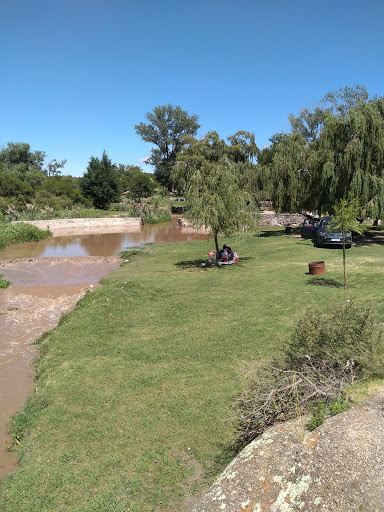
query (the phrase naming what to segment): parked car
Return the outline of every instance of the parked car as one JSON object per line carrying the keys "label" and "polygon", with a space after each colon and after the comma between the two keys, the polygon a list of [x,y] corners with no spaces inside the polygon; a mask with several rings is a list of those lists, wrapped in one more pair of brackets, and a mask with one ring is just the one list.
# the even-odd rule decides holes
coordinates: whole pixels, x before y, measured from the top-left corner
{"label": "parked car", "polygon": [[[313,241],[315,247],[332,246],[342,246],[343,240],[342,241],[343,236],[340,228],[330,226],[332,219],[331,215],[321,218],[318,228],[314,237],[312,241]],[[352,243],[352,236],[350,232],[344,232],[345,248],[350,248]]]}
{"label": "parked car", "polygon": [[301,237],[304,238],[309,239],[313,239],[316,235],[317,229],[318,231],[319,222],[314,219],[310,218],[306,218],[303,223],[301,227]]}

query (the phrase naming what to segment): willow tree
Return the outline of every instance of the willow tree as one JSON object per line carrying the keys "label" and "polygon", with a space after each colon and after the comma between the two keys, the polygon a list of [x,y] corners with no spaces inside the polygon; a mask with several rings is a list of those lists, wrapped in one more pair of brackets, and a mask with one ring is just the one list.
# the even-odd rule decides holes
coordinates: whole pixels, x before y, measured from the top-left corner
{"label": "willow tree", "polygon": [[327,192],[323,199],[323,208],[332,211],[332,205],[348,193],[350,197],[358,198],[361,206],[360,216],[378,219],[383,217],[384,209],[384,98],[377,98],[366,103],[362,102],[351,108],[346,116],[330,114],[325,118],[324,127],[319,139],[318,154],[318,170],[317,174],[318,190]]}
{"label": "willow tree", "polygon": [[306,140],[300,134],[290,134],[281,139],[276,149],[271,167],[271,178],[272,184],[271,199],[276,210],[286,212],[295,212],[305,207],[307,202],[308,196],[307,191],[311,173],[307,163],[309,152]]}
{"label": "willow tree", "polygon": [[189,140],[190,144],[179,157],[178,165],[173,169],[173,179],[182,189],[187,198],[187,205],[186,216],[197,229],[204,226],[209,229],[215,241],[216,257],[216,264],[219,260],[219,246],[218,239],[219,235],[228,235],[250,229],[256,226],[257,220],[257,210],[248,191],[243,189],[240,182],[238,164],[230,160],[226,154],[226,143],[221,140],[216,132],[211,132],[202,140]]}

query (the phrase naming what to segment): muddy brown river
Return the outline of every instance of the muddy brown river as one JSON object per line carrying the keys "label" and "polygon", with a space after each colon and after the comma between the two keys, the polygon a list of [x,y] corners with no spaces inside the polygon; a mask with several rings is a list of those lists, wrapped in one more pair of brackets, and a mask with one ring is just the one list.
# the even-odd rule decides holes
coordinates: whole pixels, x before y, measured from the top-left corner
{"label": "muddy brown river", "polygon": [[77,302],[88,290],[93,291],[98,285],[98,281],[121,264],[121,259],[116,256],[120,251],[148,243],[184,241],[207,238],[206,234],[196,234],[193,230],[178,226],[176,217],[173,222],[154,225],[146,225],[133,233],[104,233],[64,236],[57,236],[38,242],[25,243],[10,246],[0,253],[0,273],[13,284],[6,290],[0,290],[0,465],[0,479],[18,467],[18,459],[14,453],[7,451],[6,444],[9,440],[7,425],[12,415],[23,407],[25,401],[34,389],[34,371],[33,360],[37,349],[33,342],[45,332],[51,330],[58,324],[60,317],[73,309]]}

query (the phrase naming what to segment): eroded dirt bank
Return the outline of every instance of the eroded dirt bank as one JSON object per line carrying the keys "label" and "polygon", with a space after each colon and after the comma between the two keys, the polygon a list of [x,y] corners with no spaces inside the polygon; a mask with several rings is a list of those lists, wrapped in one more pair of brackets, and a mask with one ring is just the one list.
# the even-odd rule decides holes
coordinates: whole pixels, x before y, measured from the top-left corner
{"label": "eroded dirt bank", "polygon": [[33,361],[37,348],[32,343],[44,333],[52,329],[57,325],[62,315],[71,311],[87,289],[91,290],[98,286],[98,281],[121,264],[121,259],[117,257],[80,257],[76,258],[43,258],[0,261],[0,273],[13,284],[6,290],[0,290],[0,434],[0,478],[17,468],[17,456],[6,451],[6,443],[9,439],[7,425],[12,414],[21,409],[34,387],[33,378],[34,374]]}

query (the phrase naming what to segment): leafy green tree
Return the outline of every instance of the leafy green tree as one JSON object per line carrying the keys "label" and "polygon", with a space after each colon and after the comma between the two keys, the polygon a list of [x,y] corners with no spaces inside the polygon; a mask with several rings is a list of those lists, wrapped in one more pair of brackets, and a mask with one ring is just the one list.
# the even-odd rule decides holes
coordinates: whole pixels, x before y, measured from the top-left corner
{"label": "leafy green tree", "polygon": [[381,172],[384,167],[384,98],[369,99],[365,87],[356,86],[355,88],[346,87],[333,93],[328,93],[322,101],[324,108],[317,108],[312,112],[305,110],[296,118],[290,116],[292,133],[279,137],[270,149],[262,151],[259,157],[259,165],[268,165],[271,184],[271,198],[276,208],[283,211],[295,211],[305,209],[321,213],[332,212],[335,202],[350,192],[352,197],[358,197],[361,205],[361,216],[376,219],[381,218],[384,212],[384,180]]}
{"label": "leafy green tree", "polygon": [[237,163],[247,163],[251,166],[254,165],[259,153],[259,150],[255,142],[255,137],[254,133],[247,132],[241,130],[230,136],[227,139],[230,145],[227,151],[230,158]]}
{"label": "leafy green tree", "polygon": [[132,183],[134,177],[143,173],[142,169],[138,166],[134,165],[127,165],[119,164],[118,168],[118,172],[120,179],[121,184],[123,191],[131,191]]}
{"label": "leafy green tree", "polygon": [[292,114],[289,115],[289,121],[291,125],[291,130],[293,134],[298,134],[308,141],[312,142],[316,140],[323,126],[324,122],[324,118],[326,111],[320,107],[316,107],[313,112],[306,108],[301,110],[300,113],[297,117]]}
{"label": "leafy green tree", "polygon": [[66,163],[66,160],[64,160],[59,162],[55,159],[48,163],[46,168],[44,172],[47,177],[56,176],[60,175],[61,173],[60,169],[64,167]]}
{"label": "leafy green tree", "polygon": [[270,175],[272,183],[271,192],[271,199],[276,210],[286,212],[295,212],[307,205],[308,199],[308,183],[310,180],[310,172],[307,165],[308,155],[308,150],[306,141],[300,134],[291,134],[283,137],[278,144],[274,153],[272,162]]}
{"label": "leafy green tree", "polygon": [[41,190],[43,190],[54,196],[64,196],[70,199],[73,204],[80,203],[84,203],[84,197],[81,192],[79,182],[70,176],[52,176],[46,179]]}
{"label": "leafy green tree", "polygon": [[216,264],[219,260],[219,251],[218,238],[219,234],[228,235],[232,233],[255,227],[257,220],[255,213],[256,208],[249,193],[240,186],[239,179],[238,165],[229,159],[225,151],[226,143],[218,137],[217,132],[211,132],[202,140],[189,140],[190,144],[179,157],[178,165],[173,169],[173,177],[177,183],[182,184],[182,189],[187,198],[187,209],[186,214],[196,228],[204,226],[210,229],[215,242],[216,254]]}
{"label": "leafy green tree", "polygon": [[2,197],[15,197],[19,196],[23,197],[26,201],[30,201],[33,195],[33,189],[29,183],[18,178],[13,172],[8,171],[4,171],[0,173],[0,189]]}
{"label": "leafy green tree", "polygon": [[337,91],[328,92],[321,101],[321,103],[327,106],[333,114],[345,120],[352,108],[368,101],[369,97],[367,90],[364,86],[357,85],[354,87],[345,86]]}
{"label": "leafy green tree", "polygon": [[154,190],[155,185],[151,177],[146,174],[141,172],[140,174],[137,174],[132,178],[130,188],[130,193],[131,197],[137,201],[140,202],[142,198],[146,198],[151,196]]}
{"label": "leafy green tree", "polygon": [[106,152],[104,151],[101,159],[92,156],[88,165],[87,169],[82,178],[80,185],[84,196],[91,199],[95,207],[99,209],[107,209],[111,202],[118,202],[120,199],[121,187],[116,165],[113,165]]}
{"label": "leafy green tree", "polygon": [[155,107],[152,112],[146,114],[147,123],[141,123],[135,126],[136,133],[146,142],[149,142],[158,147],[151,149],[151,156],[147,159],[146,163],[155,166],[155,178],[164,186],[172,191],[171,171],[176,162],[177,154],[183,150],[186,136],[194,136],[199,128],[198,119],[198,115],[189,115],[187,111],[182,110],[180,106],[173,106],[169,104],[167,105]]}
{"label": "leafy green tree", "polygon": [[288,134],[281,133],[277,133],[268,138],[271,144],[265,147],[259,152],[258,159],[258,164],[265,166],[272,166],[274,156],[276,153],[278,146]]}
{"label": "leafy green tree", "polygon": [[316,155],[311,166],[314,177],[313,184],[316,189],[319,203],[318,208],[324,211],[331,211],[334,203],[344,197],[347,192],[352,197],[359,198],[361,209],[360,216],[375,219],[382,218],[384,211],[384,181],[383,177],[384,161],[384,98],[377,98],[366,103],[361,101],[350,109],[346,117],[330,114],[326,116],[323,130],[315,147]]}
{"label": "leafy green tree", "polygon": [[26,143],[13,143],[9,142],[5,148],[0,151],[0,162],[2,162],[6,165],[8,170],[16,172],[21,179],[28,170],[33,169],[42,170],[43,161],[46,155],[43,151],[31,151],[30,145]]}
{"label": "leafy green tree", "polygon": [[336,202],[334,209],[334,215],[331,222],[328,227],[329,231],[331,231],[337,228],[341,230],[342,236],[343,260],[344,286],[346,289],[347,285],[346,260],[345,233],[355,231],[353,232],[362,233],[362,228],[357,219],[360,209],[358,199],[350,199],[345,197]]}
{"label": "leafy green tree", "polygon": [[33,190],[37,190],[38,188],[42,186],[45,180],[45,176],[44,172],[38,169],[32,168],[28,170],[24,173],[23,179],[24,181],[30,184],[33,189]]}

